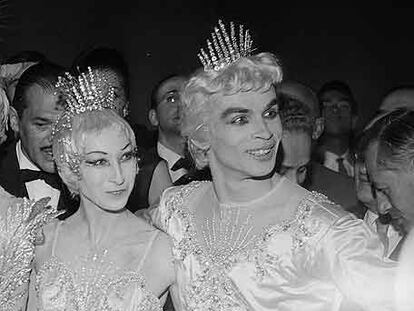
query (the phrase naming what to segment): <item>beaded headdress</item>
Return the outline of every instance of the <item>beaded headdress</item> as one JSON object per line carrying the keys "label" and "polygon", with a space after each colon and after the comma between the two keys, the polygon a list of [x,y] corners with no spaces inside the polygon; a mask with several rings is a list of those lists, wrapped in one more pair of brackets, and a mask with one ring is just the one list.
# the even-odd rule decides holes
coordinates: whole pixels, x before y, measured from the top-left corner
{"label": "beaded headdress", "polygon": [[218,71],[228,66],[242,57],[250,56],[253,50],[252,45],[253,42],[248,29],[245,30],[241,23],[238,27],[238,32],[236,31],[236,27],[233,22],[230,22],[230,33],[228,33],[224,24],[220,19],[218,22],[218,26],[214,27],[214,30],[211,34],[211,41],[207,38],[207,44],[208,54],[202,47],[198,56],[206,72],[211,70]]}
{"label": "beaded headdress", "polygon": [[[53,125],[52,130],[52,137],[58,139],[58,143],[70,146],[72,145],[70,137],[63,135],[59,137],[61,133],[72,130],[72,124],[74,116],[79,115],[83,113],[106,109],[115,109],[114,101],[115,97],[114,88],[108,83],[104,72],[93,70],[88,66],[88,70],[77,76],[73,76],[66,71],[65,76],[60,76],[56,85],[59,95],[63,96],[64,104],[64,111]],[[59,160],[68,164],[73,171],[77,172],[79,168],[80,158],[78,154],[63,154]]]}

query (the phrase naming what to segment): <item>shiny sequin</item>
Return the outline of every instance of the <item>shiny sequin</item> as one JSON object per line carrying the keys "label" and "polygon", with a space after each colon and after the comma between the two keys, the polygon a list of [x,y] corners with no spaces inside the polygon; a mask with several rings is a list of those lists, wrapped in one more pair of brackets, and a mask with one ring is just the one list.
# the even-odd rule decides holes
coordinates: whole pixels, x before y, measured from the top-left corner
{"label": "shiny sequin", "polygon": [[56,257],[53,257],[44,264],[39,271],[36,278],[36,291],[38,298],[39,308],[44,311],[57,311],[61,310],[70,311],[74,310],[79,311],[104,311],[108,310],[115,311],[127,310],[134,311],[161,311],[162,309],[158,298],[151,293],[147,287],[146,282],[141,273],[133,271],[125,271],[116,267],[107,257],[108,252],[105,250],[99,253],[93,253],[80,259],[79,265],[74,271]]}
{"label": "shiny sequin", "polygon": [[195,182],[183,187],[166,200],[167,214],[167,223],[174,217],[179,217],[183,232],[174,238],[174,254],[177,260],[183,264],[188,256],[194,256],[200,266],[199,272],[190,280],[184,292],[185,307],[189,310],[212,310],[219,311],[230,310],[235,311],[250,310],[249,305],[232,281],[229,274],[236,265],[247,263],[252,264],[255,269],[255,274],[258,282],[271,275],[279,270],[280,256],[268,252],[268,243],[273,239],[277,239],[279,234],[288,233],[292,240],[292,252],[299,251],[306,243],[307,239],[314,235],[318,229],[318,225],[310,227],[308,221],[312,207],[319,202],[327,201],[326,197],[316,193],[311,194],[300,202],[293,218],[279,223],[266,226],[259,235],[252,235],[252,240],[248,247],[243,247],[233,253],[225,252],[211,256],[206,248],[202,247],[197,238],[194,215],[186,203],[189,196],[201,186],[203,182]]}
{"label": "shiny sequin", "polygon": [[31,264],[34,254],[35,243],[40,242],[41,232],[42,227],[61,213],[47,206],[50,198],[45,198],[35,202],[27,199],[13,198],[11,196],[7,198],[0,198],[2,205],[6,203],[8,206],[0,206],[0,208],[5,209],[4,217],[0,217],[0,302],[1,310],[16,310],[21,303],[21,299],[26,295],[31,268]]}

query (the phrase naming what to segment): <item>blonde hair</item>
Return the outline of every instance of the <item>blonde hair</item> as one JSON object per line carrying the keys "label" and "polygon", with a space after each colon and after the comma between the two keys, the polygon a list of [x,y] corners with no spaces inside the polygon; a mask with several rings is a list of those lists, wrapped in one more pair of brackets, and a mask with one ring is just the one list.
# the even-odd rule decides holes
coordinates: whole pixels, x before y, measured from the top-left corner
{"label": "blonde hair", "polygon": [[[61,175],[64,182],[72,193],[77,194],[79,190],[66,181],[71,178],[63,178],[70,174],[78,175],[79,166],[83,155],[83,151],[85,147],[86,137],[91,134],[98,133],[105,129],[110,128],[119,129],[130,142],[133,148],[136,148],[136,144],[135,135],[131,127],[128,122],[111,109],[103,109],[84,112],[73,116],[70,123],[70,127],[58,127],[61,129],[53,135],[53,140],[52,144],[53,152],[53,156],[58,170]],[[58,122],[67,122],[67,120],[59,119]]]}

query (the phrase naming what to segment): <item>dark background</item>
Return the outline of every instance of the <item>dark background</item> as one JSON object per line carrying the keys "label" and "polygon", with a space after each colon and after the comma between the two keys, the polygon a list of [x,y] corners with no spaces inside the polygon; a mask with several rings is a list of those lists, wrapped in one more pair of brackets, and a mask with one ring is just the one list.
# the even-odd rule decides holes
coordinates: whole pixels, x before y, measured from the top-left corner
{"label": "dark background", "polygon": [[149,125],[146,118],[151,88],[158,80],[171,73],[189,73],[198,67],[197,53],[219,18],[241,22],[252,30],[257,51],[273,51],[281,60],[286,78],[302,81],[317,89],[326,81],[332,79],[341,79],[349,83],[360,106],[361,123],[372,115],[385,91],[394,86],[413,82],[413,67],[414,49],[413,30],[414,9],[382,6],[356,7],[333,6],[335,0],[328,6],[311,3],[306,6],[295,2],[257,1],[218,1],[168,1],[150,0],[146,1],[40,0],[0,0],[6,6],[1,23],[1,55],[6,56],[22,50],[38,50],[54,61],[66,66],[70,65],[75,55],[93,45],[105,45],[117,48],[123,53],[129,64],[131,75],[132,116],[136,121]]}

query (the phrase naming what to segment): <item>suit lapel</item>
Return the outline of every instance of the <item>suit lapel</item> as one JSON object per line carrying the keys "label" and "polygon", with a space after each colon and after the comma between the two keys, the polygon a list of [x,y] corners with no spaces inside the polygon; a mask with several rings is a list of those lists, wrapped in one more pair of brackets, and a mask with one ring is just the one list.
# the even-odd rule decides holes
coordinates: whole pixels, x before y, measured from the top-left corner
{"label": "suit lapel", "polygon": [[27,190],[25,184],[21,180],[20,175],[20,171],[16,153],[16,143],[12,143],[5,148],[0,158],[0,184],[5,190],[14,195],[20,197],[27,197],[28,195]]}

